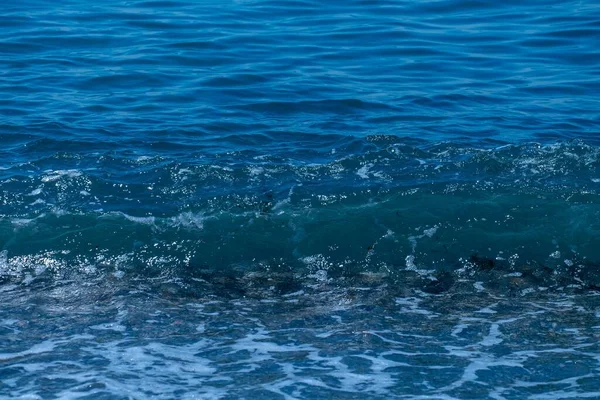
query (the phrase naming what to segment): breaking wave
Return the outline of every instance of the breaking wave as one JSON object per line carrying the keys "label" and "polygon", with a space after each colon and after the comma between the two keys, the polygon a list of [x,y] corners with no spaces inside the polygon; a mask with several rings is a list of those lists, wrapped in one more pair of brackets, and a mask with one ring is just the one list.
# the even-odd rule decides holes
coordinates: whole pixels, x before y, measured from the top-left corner
{"label": "breaking wave", "polygon": [[[428,144],[392,136],[373,136],[351,141],[309,160],[248,152],[188,155],[183,162],[176,156],[143,157],[121,154],[82,154],[60,153],[28,163],[6,166],[1,172],[3,214],[0,219],[0,276],[4,282],[24,284],[61,277],[93,275],[166,279],[186,286],[204,283],[230,288],[231,292],[247,294],[253,285],[262,289],[295,290],[311,280],[353,284],[367,280],[396,285],[415,284],[432,293],[447,291],[465,279],[521,293],[552,287],[573,287],[592,290],[600,289],[600,250],[594,240],[600,233],[598,190],[600,155],[597,147],[578,141],[542,145],[537,143],[494,145],[484,149],[448,143]],[[52,169],[54,163],[63,165],[63,169]]]}

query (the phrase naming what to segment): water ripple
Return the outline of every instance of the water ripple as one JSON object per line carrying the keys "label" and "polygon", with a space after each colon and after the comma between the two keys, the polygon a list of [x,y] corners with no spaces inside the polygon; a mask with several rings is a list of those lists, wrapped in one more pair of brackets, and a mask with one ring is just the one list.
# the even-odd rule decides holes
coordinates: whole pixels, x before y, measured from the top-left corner
{"label": "water ripple", "polygon": [[[206,127],[221,123],[224,117],[246,127],[253,121],[300,133],[385,134],[408,130],[432,140],[485,135],[508,141],[569,139],[576,137],[595,139],[598,128],[598,29],[600,10],[593,2],[579,2],[500,5],[492,2],[451,0],[430,2],[335,2],[324,5],[309,1],[253,1],[230,4],[174,2],[105,3],[91,7],[72,1],[53,8],[43,1],[30,2],[31,8],[7,7],[0,14],[2,21],[0,52],[6,55],[0,62],[6,67],[0,77],[0,89],[12,98],[10,104],[0,104],[0,109],[6,125],[27,126],[30,131],[41,122],[71,123],[88,130],[95,140],[103,137],[91,133],[111,126],[120,130],[150,129],[159,122],[164,130],[195,125],[200,135],[189,135],[191,141],[201,136]],[[471,120],[490,121],[485,129]],[[282,144],[275,141],[268,145],[275,149]],[[239,134],[256,134],[241,128]],[[359,129],[346,129],[350,123]]]}

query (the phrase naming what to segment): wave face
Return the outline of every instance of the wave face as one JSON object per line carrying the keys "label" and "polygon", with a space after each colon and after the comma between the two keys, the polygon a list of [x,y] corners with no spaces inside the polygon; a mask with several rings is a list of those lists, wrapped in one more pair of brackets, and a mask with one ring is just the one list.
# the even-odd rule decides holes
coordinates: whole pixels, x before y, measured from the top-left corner
{"label": "wave face", "polygon": [[600,6],[598,1],[370,0],[103,1],[98,4],[82,1],[23,0],[0,5],[0,346],[0,397],[51,398],[220,398],[375,398],[598,398],[600,291]]}
{"label": "wave face", "polygon": [[66,274],[86,271],[126,273],[150,277],[164,275],[183,279],[207,273],[245,274],[270,271],[304,277],[319,271],[333,278],[378,272],[392,278],[409,270],[434,279],[437,273],[498,272],[536,275],[532,285],[578,285],[593,289],[600,287],[600,252],[595,239],[600,232],[598,195],[600,158],[599,148],[578,141],[552,145],[526,144],[475,148],[450,143],[432,144],[387,135],[356,139],[338,138],[327,159],[309,163],[280,156],[240,152],[209,156],[201,152],[188,154],[184,159],[172,156],[128,156],[124,154],[76,154],[64,152],[4,169],[3,217],[0,226],[3,252],[2,275],[13,281],[29,280],[36,274]]}

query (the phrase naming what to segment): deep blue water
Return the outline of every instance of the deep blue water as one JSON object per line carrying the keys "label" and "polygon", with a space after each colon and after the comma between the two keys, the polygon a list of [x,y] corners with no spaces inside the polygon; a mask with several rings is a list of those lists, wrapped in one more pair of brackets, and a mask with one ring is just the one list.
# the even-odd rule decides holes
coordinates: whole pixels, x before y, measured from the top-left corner
{"label": "deep blue water", "polygon": [[436,399],[473,398],[518,399],[600,398],[600,4],[596,1],[234,1],[60,2],[25,0],[0,4],[0,398],[140,399],[145,398],[232,399],[243,398]]}

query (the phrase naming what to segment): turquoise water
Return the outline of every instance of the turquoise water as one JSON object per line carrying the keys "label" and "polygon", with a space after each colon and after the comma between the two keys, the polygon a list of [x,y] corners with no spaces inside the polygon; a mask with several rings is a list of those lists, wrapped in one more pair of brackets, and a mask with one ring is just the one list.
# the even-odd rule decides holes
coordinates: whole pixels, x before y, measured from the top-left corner
{"label": "turquoise water", "polygon": [[600,398],[600,196],[600,6],[597,2],[385,1],[248,1],[51,2],[42,0],[0,5],[0,319],[0,397],[113,399],[171,398],[516,399]]}

